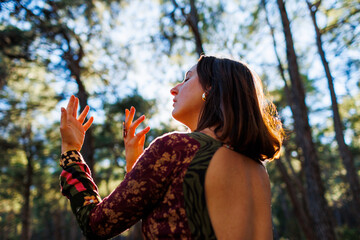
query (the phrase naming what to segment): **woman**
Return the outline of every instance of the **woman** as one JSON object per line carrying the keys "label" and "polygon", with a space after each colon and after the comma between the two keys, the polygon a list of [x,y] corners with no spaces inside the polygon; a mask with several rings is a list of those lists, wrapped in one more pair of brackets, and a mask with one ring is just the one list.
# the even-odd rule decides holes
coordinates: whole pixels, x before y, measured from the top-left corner
{"label": "woman", "polygon": [[83,125],[85,117],[89,110],[88,106],[76,120],[78,100],[72,96],[66,110],[62,109],[61,123],[62,147],[61,165],[64,169],[61,175],[62,193],[70,199],[73,211],[85,235],[90,239],[105,239],[117,235],[141,219],[144,238],[150,239],[272,239],[271,206],[270,186],[268,176],[263,163],[271,160],[278,156],[282,142],[283,134],[281,123],[276,116],[276,110],[272,103],[264,99],[261,81],[244,63],[210,56],[202,56],[196,65],[187,72],[184,81],[170,90],[174,98],[172,117],[189,127],[190,133],[172,132],[156,139],[143,151],[144,135],[149,131],[148,127],[136,134],[135,129],[144,120],[144,116],[133,122],[135,108],[125,112],[124,137],[126,150],[127,174],[119,186],[107,197],[101,200],[88,168],[78,151],[81,149],[85,133],[93,121],[92,117]]}

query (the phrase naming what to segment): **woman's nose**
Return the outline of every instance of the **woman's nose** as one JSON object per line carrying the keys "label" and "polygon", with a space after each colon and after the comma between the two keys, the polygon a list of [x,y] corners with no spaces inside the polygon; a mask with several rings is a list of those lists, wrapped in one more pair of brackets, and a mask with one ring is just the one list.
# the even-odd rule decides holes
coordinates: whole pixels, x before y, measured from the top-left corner
{"label": "woman's nose", "polygon": [[171,89],[170,92],[174,97],[178,92],[178,87],[177,89],[178,85],[177,85]]}

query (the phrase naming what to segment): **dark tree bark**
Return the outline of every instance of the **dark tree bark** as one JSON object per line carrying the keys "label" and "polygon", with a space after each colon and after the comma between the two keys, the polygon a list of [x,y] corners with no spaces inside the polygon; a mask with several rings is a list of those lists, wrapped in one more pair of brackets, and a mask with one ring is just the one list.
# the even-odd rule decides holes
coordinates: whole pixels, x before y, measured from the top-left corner
{"label": "dark tree bark", "polygon": [[[18,1],[18,6],[25,10],[31,20],[36,21],[38,30],[48,38],[50,42],[54,41],[55,37],[60,35],[63,38],[67,45],[67,49],[63,50],[61,46],[58,47],[64,51],[63,58],[66,62],[67,67],[70,71],[72,76],[75,80],[78,86],[78,90],[77,97],[79,98],[80,108],[80,112],[86,107],[88,100],[88,94],[85,88],[84,82],[81,78],[81,68],[80,64],[84,56],[84,53],[80,38],[70,29],[60,21],[60,17],[58,14],[58,10],[56,2],[48,2],[51,7],[49,11],[48,17],[52,16],[51,17],[48,22],[46,22],[21,3],[21,1]],[[92,172],[94,179],[96,179],[96,176],[94,168],[94,138],[92,132],[92,128],[88,128],[82,149],[82,154],[84,158]],[[72,40],[75,40],[77,44],[77,49],[72,49]],[[55,24],[53,25],[49,24],[51,21],[50,20],[54,20]]]}
{"label": "dark tree bark", "polygon": [[[83,81],[81,77],[81,68],[80,64],[84,56],[84,53],[82,43],[79,37],[70,29],[66,26],[59,24],[61,26],[56,34],[59,34],[63,37],[67,44],[67,49],[68,50],[64,51],[63,58],[66,61],[67,67],[70,70],[72,78],[74,78],[78,86],[78,90],[77,97],[79,98],[80,110],[81,112],[88,104],[88,98],[89,94],[87,92]],[[85,138],[81,152],[91,171],[94,179],[96,182],[96,175],[94,167],[95,162],[94,157],[94,138],[92,132],[92,128],[89,128],[86,133]],[[58,10],[56,3],[51,3],[52,11],[53,15],[55,16],[55,20],[59,23],[61,22],[57,12]],[[77,44],[77,49],[72,48],[71,40],[75,40]]]}
{"label": "dark tree bark", "polygon": [[196,51],[199,56],[204,53],[204,52],[201,35],[198,25],[199,21],[198,15],[198,11],[195,5],[196,0],[190,0],[190,11],[187,15],[183,7],[179,7],[179,6],[176,1],[177,0],[172,0],[174,7],[180,9],[182,14],[185,19],[185,24],[187,24],[193,33],[196,46]]}
{"label": "dark tree bark", "polygon": [[196,52],[197,52],[199,56],[204,53],[203,45],[202,43],[201,36],[198,25],[199,20],[198,16],[198,12],[196,7],[195,4],[195,0],[190,0],[190,4],[191,8],[190,13],[187,17],[187,22],[190,27],[191,28],[194,35],[196,46]]}
{"label": "dark tree bark", "polygon": [[326,76],[330,93],[334,127],[336,139],[338,146],[341,158],[346,170],[346,177],[349,183],[351,192],[353,197],[353,203],[355,214],[359,218],[357,219],[358,225],[360,222],[360,187],[359,180],[354,162],[353,157],[345,142],[344,137],[343,129],[344,129],[341,119],[338,106],[336,93],[335,92],[333,81],[328,61],[327,61],[323,47],[322,38],[321,40],[322,35],[318,26],[316,18],[316,13],[321,2],[319,0],[316,4],[312,4],[308,1],[306,1],[309,9],[316,35],[316,43],[317,47]]}
{"label": "dark tree bark", "polygon": [[[285,158],[289,164],[293,178],[289,175],[284,164],[283,164],[281,159],[277,159],[276,163],[281,174],[282,178],[286,185],[286,189],[292,203],[294,210],[294,212],[299,224],[307,239],[316,239],[311,216],[308,213],[308,207],[305,196],[307,195],[299,179],[296,177],[294,169],[292,167],[290,160],[290,154],[285,142],[284,141],[285,151]],[[266,4],[265,0],[262,0],[262,4],[266,15],[266,21],[270,28],[270,32],[273,40],[274,51],[278,62],[278,69],[282,79],[284,83],[285,96],[289,105],[292,105],[291,99],[290,95],[291,95],[289,87],[287,81],[285,77],[285,71],[280,59],[277,49],[277,44],[275,38],[274,28],[271,24],[268,17],[268,13],[266,9]],[[298,195],[301,195],[301,199],[298,198]],[[300,192],[300,194],[297,193]]]}
{"label": "dark tree bark", "polygon": [[[79,98],[80,110],[81,111],[87,106],[88,102],[88,94],[85,88],[85,86],[81,78],[81,69],[80,64],[82,59],[84,55],[83,48],[80,39],[75,35],[73,35],[77,42],[78,46],[78,50],[76,51],[72,49],[70,40],[71,38],[69,29],[62,29],[61,33],[66,41],[68,46],[68,50],[64,54],[64,58],[67,64],[67,66],[71,73],[71,75],[75,80],[78,86],[78,90],[77,97]],[[81,152],[84,158],[92,172],[94,179],[96,179],[95,174],[94,166],[95,162],[94,157],[94,138],[92,132],[92,128],[89,128],[86,133],[84,143]]]}
{"label": "dark tree bark", "polygon": [[276,162],[278,168],[281,173],[282,178],[286,185],[286,189],[292,203],[294,212],[300,226],[304,233],[306,237],[306,239],[313,240],[311,239],[316,239],[315,234],[313,227],[314,226],[312,222],[313,222],[308,213],[308,208],[300,198],[299,200],[297,196],[298,194],[298,190],[292,180],[290,176],[287,172],[285,165],[283,164],[281,159],[276,160]]}
{"label": "dark tree bark", "polygon": [[54,226],[54,228],[52,232],[52,238],[55,240],[60,240],[64,239],[61,237],[63,236],[62,231],[63,229],[69,227],[65,224],[63,224],[62,214],[62,210],[60,209],[56,209],[53,213],[52,218]]}
{"label": "dark tree bark", "polygon": [[27,160],[26,172],[24,180],[24,184],[23,193],[24,202],[22,210],[22,222],[21,239],[26,240],[30,240],[31,238],[31,208],[30,204],[31,200],[31,193],[30,189],[33,181],[33,153],[31,140],[32,134],[31,129],[31,125],[29,124],[25,130],[25,132],[23,135],[23,145]]}
{"label": "dark tree bark", "polygon": [[21,236],[23,240],[30,240],[31,236],[31,223],[30,219],[31,219],[30,198],[31,196],[30,189],[32,182],[32,176],[33,172],[32,165],[32,159],[28,157],[27,161],[28,159],[26,174],[24,185],[24,193],[23,195],[24,199],[24,203],[22,211],[22,227]]}
{"label": "dark tree bark", "polygon": [[286,44],[286,53],[288,61],[290,80],[291,84],[290,89],[291,97],[291,108],[294,120],[294,127],[296,134],[297,141],[304,157],[304,168],[306,179],[306,193],[307,201],[309,205],[310,215],[314,221],[316,237],[319,239],[336,239],[331,213],[324,195],[324,187],[321,179],[317,153],[313,142],[308,117],[308,110],[305,101],[305,91],[300,74],[293,42],[289,21],[283,0],[277,0],[284,32]]}

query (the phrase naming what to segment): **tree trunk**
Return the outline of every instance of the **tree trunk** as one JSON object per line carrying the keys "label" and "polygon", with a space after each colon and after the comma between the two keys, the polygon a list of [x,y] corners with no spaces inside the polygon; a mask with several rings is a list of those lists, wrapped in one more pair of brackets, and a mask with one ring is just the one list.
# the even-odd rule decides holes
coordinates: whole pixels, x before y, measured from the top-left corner
{"label": "tree trunk", "polygon": [[285,6],[283,0],[277,0],[277,2],[280,12],[286,43],[286,50],[289,68],[289,72],[291,84],[290,88],[291,94],[291,108],[294,120],[294,127],[296,134],[297,141],[304,157],[304,168],[306,179],[307,188],[306,189],[310,213],[314,222],[316,235],[318,239],[336,239],[333,225],[332,216],[327,203],[324,197],[324,188],[321,180],[317,154],[312,138],[308,117],[308,111],[305,102],[305,92],[299,70],[291,32],[290,25]]}
{"label": "tree trunk", "polygon": [[199,21],[197,8],[196,8],[195,4],[196,0],[190,0],[190,13],[186,15],[184,8],[179,7],[179,6],[176,1],[177,0],[172,0],[174,7],[180,9],[184,18],[185,18],[185,24],[187,24],[193,33],[194,35],[196,47],[196,51],[199,56],[204,53],[204,52],[201,35],[198,25]]}
{"label": "tree trunk", "polygon": [[191,8],[190,13],[187,17],[187,22],[192,31],[194,35],[196,46],[196,52],[197,52],[199,56],[204,53],[204,50],[202,44],[201,36],[198,25],[199,20],[198,16],[198,12],[196,7],[195,4],[195,0],[190,0],[190,4]]}
{"label": "tree trunk", "polygon": [[[75,38],[79,48],[76,53],[72,48],[69,34],[66,29],[62,29],[62,34],[68,44],[68,50],[64,54],[64,59],[66,60],[67,66],[71,73],[71,75],[75,80],[78,86],[78,90],[77,97],[79,98],[80,110],[81,112],[85,108],[88,103],[88,94],[86,90],[83,82],[81,79],[81,68],[80,63],[84,55],[83,49],[79,38],[76,35]],[[95,162],[94,157],[94,138],[92,132],[92,128],[89,128],[86,133],[83,145],[81,152],[91,171],[94,179],[96,182],[96,176],[94,166]]]}
{"label": "tree trunk", "polygon": [[30,240],[31,238],[31,209],[30,205],[31,191],[30,187],[31,188],[33,177],[33,154],[31,148],[31,133],[32,135],[31,129],[31,125],[29,124],[26,129],[23,138],[24,143],[23,144],[24,150],[26,154],[27,160],[26,173],[24,181],[24,190],[23,192],[24,202],[22,210],[22,222],[21,239],[24,240]]}
{"label": "tree trunk", "polygon": [[360,188],[359,179],[356,170],[353,157],[346,144],[344,140],[343,126],[339,112],[336,94],[333,83],[333,79],[328,62],[326,58],[324,49],[323,49],[321,37],[321,33],[317,24],[316,13],[319,5],[314,5],[307,1],[306,1],[308,6],[314,27],[316,35],[316,42],[319,55],[320,55],[328,83],[331,99],[333,118],[336,139],[339,149],[340,155],[346,170],[346,176],[348,181],[350,185],[350,190],[352,194],[353,198],[353,203],[355,214],[359,218],[357,219],[358,225],[360,222],[360,207]]}
{"label": "tree trunk", "polygon": [[287,191],[289,196],[292,203],[294,212],[300,226],[304,233],[306,237],[306,239],[311,240],[316,239],[314,230],[312,220],[308,214],[308,208],[305,204],[304,206],[304,201],[299,200],[297,196],[298,192],[295,185],[292,182],[291,178],[287,172],[285,167],[283,163],[282,164],[281,159],[277,159],[279,160],[276,160],[276,164],[281,174],[283,181],[285,182]]}
{"label": "tree trunk", "polygon": [[[80,38],[70,29],[62,24],[58,24],[62,26],[56,33],[61,35],[67,43],[67,48],[64,52],[63,57],[72,76],[75,80],[78,86],[78,90],[77,97],[79,98],[80,108],[80,112],[86,107],[88,100],[88,94],[83,83],[81,79],[81,68],[80,64],[84,55],[83,47]],[[94,179],[95,181],[94,160],[94,156],[93,139],[92,130],[90,127],[86,133],[85,138],[81,152],[92,173]],[[52,9],[52,13],[56,21],[60,23],[60,18],[57,12],[59,10],[54,2],[50,2]],[[73,39],[77,44],[77,50],[73,49]],[[31,11],[26,10],[31,14],[37,18]],[[39,21],[46,25],[40,18]],[[59,46],[59,49],[63,49],[63,48]]]}
{"label": "tree trunk", "polygon": [[[92,128],[90,127],[87,131],[85,137],[83,146],[81,152],[90,168],[91,169],[94,180],[96,179],[95,174],[94,166],[95,162],[94,157],[94,138],[92,132]],[[80,107],[80,111],[83,111],[86,106],[87,106],[88,102],[88,94],[86,91],[80,78],[80,74],[76,77],[76,81],[78,84],[78,91],[77,95],[79,99]]]}
{"label": "tree trunk", "polygon": [[54,223],[54,228],[52,232],[52,238],[55,240],[63,240],[62,235],[63,235],[62,233],[63,229],[69,227],[65,224],[63,224],[62,210],[61,209],[57,209],[52,213],[53,225]]}
{"label": "tree trunk", "polygon": [[[48,23],[44,21],[23,5],[18,1],[19,6],[25,10],[29,15],[38,20],[41,24],[40,30],[46,34],[50,34],[49,38],[52,38],[57,34],[61,35],[67,43],[67,49],[64,53],[63,58],[66,61],[67,67],[70,71],[72,76],[75,80],[78,86],[78,91],[77,95],[79,99],[80,105],[80,110],[83,110],[87,104],[88,100],[88,94],[83,83],[81,79],[81,69],[80,64],[83,57],[84,53],[80,38],[73,32],[71,30],[61,23],[60,18],[57,12],[58,10],[56,3],[52,2],[48,2],[51,6],[52,14],[54,18],[53,19],[57,21],[61,27],[57,29],[57,32],[48,32]],[[94,179],[96,179],[94,168],[94,153],[92,129],[90,127],[87,132],[81,152],[91,171]],[[72,49],[73,43],[72,39],[76,41],[78,49],[76,50]],[[63,49],[60,45],[58,49]]]}
{"label": "tree trunk", "polygon": [[[290,175],[287,173],[285,165],[281,162],[281,158],[277,160],[276,163],[284,181],[286,185],[286,188],[294,209],[295,215],[307,239],[316,239],[316,237],[312,222],[313,222],[312,218],[308,213],[308,208],[305,196],[306,196],[305,190],[302,185],[300,181],[296,178],[294,169],[292,168],[289,157],[290,156],[289,151],[284,142],[285,150],[285,158],[289,163],[290,168],[292,173],[295,178],[295,184],[293,184]],[[262,4],[266,15],[266,21],[270,28],[271,35],[273,40],[274,51],[278,62],[278,69],[282,79],[284,83],[285,96],[289,105],[293,105],[291,101],[291,95],[285,75],[285,71],[281,62],[279,55],[277,51],[277,46],[274,32],[274,28],[271,24],[268,17],[268,13],[266,9],[266,4],[265,0],[262,0]],[[302,198],[300,201],[297,197],[297,192],[300,191]],[[298,190],[295,190],[297,186]]]}

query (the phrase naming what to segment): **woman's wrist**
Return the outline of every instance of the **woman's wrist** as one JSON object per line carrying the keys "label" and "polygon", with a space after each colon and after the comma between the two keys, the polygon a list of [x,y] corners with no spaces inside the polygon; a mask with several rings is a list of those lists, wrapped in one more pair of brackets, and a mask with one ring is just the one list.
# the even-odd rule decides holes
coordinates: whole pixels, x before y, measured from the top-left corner
{"label": "woman's wrist", "polygon": [[62,142],[61,151],[62,154],[69,151],[74,150],[79,151],[81,150],[76,147],[63,143]]}

